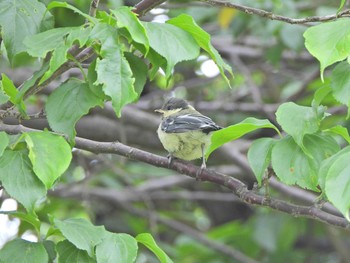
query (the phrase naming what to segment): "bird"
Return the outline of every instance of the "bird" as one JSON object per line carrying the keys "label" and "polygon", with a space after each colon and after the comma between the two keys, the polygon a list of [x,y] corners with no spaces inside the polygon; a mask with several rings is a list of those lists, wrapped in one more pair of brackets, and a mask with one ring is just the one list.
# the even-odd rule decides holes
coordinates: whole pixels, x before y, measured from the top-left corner
{"label": "bird", "polygon": [[199,112],[185,100],[178,98],[172,97],[167,99],[161,108],[154,111],[162,114],[162,120],[157,130],[158,136],[164,148],[168,151],[169,165],[170,165],[174,157],[183,160],[189,161],[202,158],[201,170],[206,168],[206,162],[205,153],[211,143],[211,137],[213,132],[223,128],[212,121],[212,119],[204,115]]}

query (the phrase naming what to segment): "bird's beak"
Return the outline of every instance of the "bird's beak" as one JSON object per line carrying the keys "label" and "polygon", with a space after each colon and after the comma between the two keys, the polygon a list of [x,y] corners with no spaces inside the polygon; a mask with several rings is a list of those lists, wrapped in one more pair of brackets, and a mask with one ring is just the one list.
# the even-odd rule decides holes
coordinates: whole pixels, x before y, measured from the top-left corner
{"label": "bird's beak", "polygon": [[165,113],[165,111],[161,109],[156,109],[155,112],[163,114]]}

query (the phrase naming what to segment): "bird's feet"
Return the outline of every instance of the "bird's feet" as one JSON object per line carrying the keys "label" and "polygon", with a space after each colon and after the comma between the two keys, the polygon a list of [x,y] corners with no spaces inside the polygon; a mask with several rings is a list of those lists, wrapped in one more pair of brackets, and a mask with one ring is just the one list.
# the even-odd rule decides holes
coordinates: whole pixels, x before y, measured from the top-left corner
{"label": "bird's feet", "polygon": [[203,162],[200,168],[200,169],[197,170],[196,175],[195,177],[196,181],[201,181],[201,178],[203,170],[206,169],[206,164],[204,163]]}
{"label": "bird's feet", "polygon": [[173,160],[174,158],[172,154],[168,154],[167,156],[168,160],[168,168],[170,168]]}

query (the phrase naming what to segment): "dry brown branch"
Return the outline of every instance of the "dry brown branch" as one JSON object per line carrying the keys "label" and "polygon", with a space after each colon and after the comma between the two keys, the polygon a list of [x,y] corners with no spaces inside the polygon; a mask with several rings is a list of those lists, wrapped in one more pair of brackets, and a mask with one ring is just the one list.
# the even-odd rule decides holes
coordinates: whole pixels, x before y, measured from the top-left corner
{"label": "dry brown branch", "polygon": [[[345,218],[337,216],[322,210],[317,206],[312,205],[308,206],[298,205],[284,201],[260,195],[251,190],[249,190],[245,184],[239,180],[224,174],[208,169],[203,169],[200,174],[201,181],[206,182],[210,182],[228,188],[242,201],[249,204],[267,207],[298,217],[302,217],[314,219],[327,224],[345,228],[350,228],[350,224]],[[158,167],[168,168],[196,179],[200,168],[190,163],[175,160],[169,167],[168,158],[160,156],[116,142],[98,142],[81,138],[75,138],[75,147],[96,153],[107,153],[120,155],[130,159],[140,161]],[[19,125],[12,125],[0,124],[0,131],[4,131],[10,134],[19,134],[25,132],[38,131]]]}
{"label": "dry brown branch", "polygon": [[210,0],[198,0],[200,1],[209,4],[213,6],[219,6],[231,8],[238,10],[250,15],[257,15],[271,20],[275,20],[284,22],[292,24],[307,24],[311,22],[322,22],[331,21],[343,17],[350,17],[350,9],[347,9],[336,14],[324,16],[313,16],[302,18],[292,18],[284,16],[274,14],[271,12],[264,10],[233,3],[228,1]]}

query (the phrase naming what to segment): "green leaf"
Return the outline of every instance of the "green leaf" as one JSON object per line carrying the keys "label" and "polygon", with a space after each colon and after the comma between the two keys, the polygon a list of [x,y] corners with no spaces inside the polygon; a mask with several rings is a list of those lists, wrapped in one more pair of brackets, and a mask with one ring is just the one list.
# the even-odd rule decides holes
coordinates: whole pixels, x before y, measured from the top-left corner
{"label": "green leaf", "polygon": [[36,263],[47,263],[49,259],[48,255],[42,243],[37,243],[26,241],[22,239],[15,239],[5,244],[5,245],[0,251],[0,262],[12,262],[31,263],[35,262]]}
{"label": "green leaf", "polygon": [[46,192],[45,186],[43,184],[36,176],[32,170],[31,162],[28,157],[28,152],[25,150],[16,150],[18,151],[5,150],[3,154],[0,158],[0,180],[5,189],[7,193],[21,203],[25,207],[27,211],[32,212],[37,201],[45,196]]}
{"label": "green leaf", "polygon": [[94,250],[95,246],[101,242],[105,235],[106,231],[103,226],[98,226],[100,227],[95,226],[85,219],[77,218],[73,219],[69,219],[62,221],[54,218],[54,222],[57,227],[66,238],[79,249],[83,250],[87,252],[89,256],[94,256]]}
{"label": "green leaf", "polygon": [[[349,87],[350,83],[350,66],[348,62],[340,62],[333,70],[331,76],[331,87],[333,91],[333,95],[336,100],[345,105],[348,107],[348,119],[350,115],[350,91]],[[350,39],[350,34],[349,37]]]}
{"label": "green leaf", "polygon": [[101,243],[96,246],[96,257],[98,263],[131,263],[136,260],[138,247],[135,238],[127,234],[120,234],[108,233]]}
{"label": "green leaf", "polygon": [[271,158],[272,166],[276,174],[281,181],[287,184],[296,184],[302,187],[316,191],[319,191],[317,187],[318,183],[318,174],[322,161],[339,151],[339,147],[335,140],[332,137],[323,135],[324,136],[312,134],[314,135],[306,135],[304,139],[304,144],[308,151],[312,156],[312,158],[305,154],[303,150],[297,145],[290,135],[279,141],[277,141],[273,147]]}
{"label": "green leaf", "polygon": [[57,256],[56,248],[56,244],[53,241],[49,240],[45,240],[44,239],[43,244],[47,253],[49,257],[49,261],[50,263],[53,262],[57,262],[55,261],[54,261]]}
{"label": "green leaf", "polygon": [[333,204],[344,216],[349,222],[350,220],[349,212],[350,206],[350,182],[349,177],[350,169],[350,165],[349,161],[350,157],[350,152],[347,151],[338,157],[333,163],[330,167],[328,171],[325,183],[325,192],[328,198]]}
{"label": "green leaf", "polygon": [[95,95],[103,100],[105,100],[107,96],[104,93],[102,87],[102,85],[97,85],[93,84],[95,83],[97,79],[96,66],[96,60],[95,60],[91,63],[90,64],[88,70],[87,79],[89,86],[91,90]]}
{"label": "green leaf", "polygon": [[336,153],[330,157],[322,161],[319,171],[318,180],[318,182],[320,186],[323,191],[325,190],[325,184],[327,175],[330,168],[334,163],[341,155],[346,154],[349,152],[350,152],[350,146],[347,146],[340,151]]}
{"label": "green leaf", "polygon": [[49,97],[46,104],[46,111],[50,127],[57,132],[61,132],[68,135],[71,144],[76,134],[75,129],[75,124],[83,115],[87,114],[90,108],[103,105],[102,99],[98,97],[90,90],[89,85],[78,80],[74,79],[70,79],[69,81],[63,84],[54,91]]}
{"label": "green leaf", "polygon": [[325,68],[339,61],[346,59],[350,54],[350,19],[339,19],[338,20],[321,24],[316,26],[311,27],[306,30],[304,34],[305,41],[305,45],[309,52],[320,61],[320,66],[321,78],[323,81],[323,73]]}
{"label": "green leaf", "polygon": [[[36,57],[40,57],[44,58],[48,52],[53,51],[50,60],[49,65],[49,69],[45,73],[41,79],[39,83],[40,84],[51,76],[61,65],[67,61],[69,47],[70,49],[75,41],[79,42],[80,46],[81,47],[86,44],[91,30],[89,27],[80,26],[82,27],[69,27],[57,28],[43,32],[25,39],[25,43],[28,48],[28,52],[31,56]],[[38,72],[41,73],[42,69]],[[43,68],[47,68],[44,65]]]}
{"label": "green leaf", "polygon": [[147,65],[143,62],[143,60],[131,53],[125,51],[124,55],[127,60],[129,64],[135,80],[134,87],[135,91],[139,97],[135,98],[138,99],[139,98],[144,87],[147,79],[147,73],[148,69]]}
{"label": "green leaf", "polygon": [[37,231],[39,234],[40,230],[41,223],[40,221],[36,215],[30,214],[25,213],[16,211],[0,211],[0,214],[4,214],[8,215],[13,216],[20,219],[21,221],[25,221],[33,226]]}
{"label": "green leaf", "polygon": [[257,179],[259,186],[261,185],[266,170],[271,160],[271,152],[275,141],[271,138],[261,138],[259,139],[254,141],[250,147],[247,155],[249,163]]}
{"label": "green leaf", "polygon": [[314,134],[312,135],[306,135],[304,141],[305,146],[312,155],[315,163],[316,163],[317,168],[318,170],[320,166],[323,161],[336,153],[340,151],[340,147],[334,138],[331,136],[323,134]]}
{"label": "green leaf", "polygon": [[79,43],[79,47],[83,47],[88,41],[90,36],[91,31],[92,31],[91,27],[86,27],[85,25],[83,26],[73,27],[67,38],[67,42],[69,46],[72,46],[75,42]]}
{"label": "green leaf", "polygon": [[66,40],[62,38],[60,45],[55,48],[52,54],[50,61],[50,67],[49,69],[40,80],[39,84],[46,80],[63,64],[67,61],[69,55],[68,54],[68,50],[72,47],[74,42],[78,41],[80,45],[79,46],[81,47],[85,45],[88,39],[89,35],[91,31],[90,27],[86,27],[82,26],[82,27],[71,28],[71,30],[68,35]]}
{"label": "green leaf", "polygon": [[195,40],[200,47],[206,51],[217,65],[219,69],[222,76],[230,87],[230,83],[228,79],[225,74],[225,69],[233,76],[232,70],[230,66],[224,62],[222,58],[216,49],[212,46],[211,42],[211,38],[209,34],[205,31],[196,23],[192,17],[186,14],[182,14],[177,17],[169,20],[165,23],[171,24],[184,30],[188,32]]}
{"label": "green leaf", "polygon": [[281,126],[284,131],[293,137],[297,144],[308,154],[303,144],[303,139],[306,134],[311,134],[316,133],[319,129],[319,119],[315,110],[311,107],[300,106],[292,102],[288,102],[279,106],[279,107],[276,113],[277,121]]}
{"label": "green leaf", "polygon": [[62,44],[65,40],[67,36],[75,27],[62,27],[60,28],[55,28],[35,35],[28,37],[24,40],[24,43],[27,47],[27,51],[31,56],[36,57],[44,58],[48,52],[53,50]]}
{"label": "green leaf", "polygon": [[11,79],[9,79],[3,72],[1,75],[2,79],[2,81],[1,79],[3,89],[7,96],[9,96],[10,100],[13,104],[17,104],[16,96],[18,92],[17,88],[16,88]]}
{"label": "green leaf", "polygon": [[180,62],[195,59],[199,54],[199,47],[197,43],[193,37],[187,32],[177,27],[170,24],[153,23],[147,22],[143,22],[143,24],[146,29],[147,34],[149,38],[150,46],[157,52],[167,60],[166,77],[169,78],[175,65]]}
{"label": "green leaf", "polygon": [[50,189],[55,181],[59,178],[68,167],[72,158],[71,147],[62,136],[56,135],[51,133],[47,131],[41,132],[31,132],[25,133],[25,139],[29,152],[29,157],[33,166],[33,170],[40,180],[43,182],[47,189]]}
{"label": "green leaf", "polygon": [[10,97],[7,95],[5,93],[2,86],[2,84],[0,81],[0,104],[4,104],[4,103],[8,102]]}
{"label": "green leaf", "polygon": [[168,256],[156,243],[151,234],[147,233],[143,233],[136,236],[136,240],[140,243],[144,245],[155,254],[161,263],[169,263],[173,262]]}
{"label": "green leaf", "polygon": [[146,30],[137,17],[135,13],[131,12],[132,8],[130,7],[123,6],[111,11],[117,19],[117,26],[121,28],[126,28],[130,34],[133,40],[138,43],[143,45],[146,51],[145,53],[147,54],[149,49],[149,42],[148,37],[146,33]]}
{"label": "green leaf", "polygon": [[54,50],[51,55],[50,61],[50,65],[49,69],[43,76],[40,80],[39,84],[43,83],[46,80],[63,64],[67,61],[67,57],[66,57],[68,49],[71,47],[64,42],[60,42],[62,43],[57,47]]}
{"label": "green leaf", "polygon": [[54,8],[60,7],[62,8],[66,8],[71,10],[87,19],[89,22],[94,24],[98,23],[98,19],[95,18],[89,15],[82,12],[82,11],[71,5],[66,2],[64,2],[52,1],[49,5],[48,3],[47,9],[50,10]]}
{"label": "green leaf", "polygon": [[57,246],[58,259],[58,263],[65,263],[69,262],[80,263],[96,263],[96,260],[89,256],[87,252],[79,249],[67,240],[65,240],[58,243]]}
{"label": "green leaf", "polygon": [[340,6],[339,7],[337,11],[337,16],[338,14],[344,6],[346,2],[346,0],[341,0]]}
{"label": "green leaf", "polygon": [[7,133],[2,131],[1,133],[0,131],[0,157],[1,157],[9,143],[9,138],[7,134]]}
{"label": "green leaf", "polygon": [[49,27],[53,27],[53,22],[51,14],[47,12],[44,4],[35,0],[2,0],[0,3],[0,24],[2,28],[2,36],[10,63],[13,65],[15,60],[15,56],[27,50],[22,41],[28,36],[30,36],[40,32],[42,24],[45,23]]}
{"label": "green leaf", "polygon": [[271,157],[272,161],[272,166],[277,176],[283,183],[292,185],[297,183],[299,186],[317,191],[316,184],[317,186],[317,171],[313,169],[313,165],[309,162],[313,162],[304,153],[301,149],[294,141],[291,137],[287,137],[277,142],[273,148]]}
{"label": "green leaf", "polygon": [[316,107],[320,106],[321,103],[328,95],[332,90],[330,86],[331,85],[324,85],[322,86],[316,90],[312,103],[312,105]]}
{"label": "green leaf", "polygon": [[221,146],[226,143],[237,139],[241,137],[250,132],[263,128],[271,128],[275,130],[279,135],[279,130],[271,123],[267,120],[261,120],[254,118],[250,117],[237,124],[226,127],[213,133],[211,139],[211,144],[209,148],[206,153],[207,159],[211,153],[215,150]]}
{"label": "green leaf", "polygon": [[328,132],[342,136],[350,145],[350,136],[347,128],[339,125],[332,127],[326,130],[324,130],[324,132]]}
{"label": "green leaf", "polygon": [[167,63],[166,59],[156,52],[154,49],[150,48],[150,49],[146,57],[150,62],[151,64],[151,68],[149,71],[149,78],[151,81],[154,80],[154,79],[160,68],[162,68],[165,72]]}
{"label": "green leaf", "polygon": [[9,100],[15,105],[21,114],[22,116],[26,116],[26,107],[23,101],[24,100],[17,100],[17,96],[18,92],[17,88],[16,88],[11,79],[9,79],[3,72],[1,75],[2,78],[1,83],[2,88],[5,92],[8,97],[9,95]]}
{"label": "green leaf", "polygon": [[138,96],[134,89],[134,84],[135,80],[128,62],[123,55],[117,37],[118,37],[117,30],[111,26],[106,24],[98,24],[93,30],[90,37],[99,39],[102,43],[100,55],[102,56],[102,59],[97,59],[96,63],[97,81],[93,84],[102,84],[103,86],[104,93],[110,97],[112,101],[112,105],[118,117],[121,117],[121,110],[123,106],[135,100]]}

